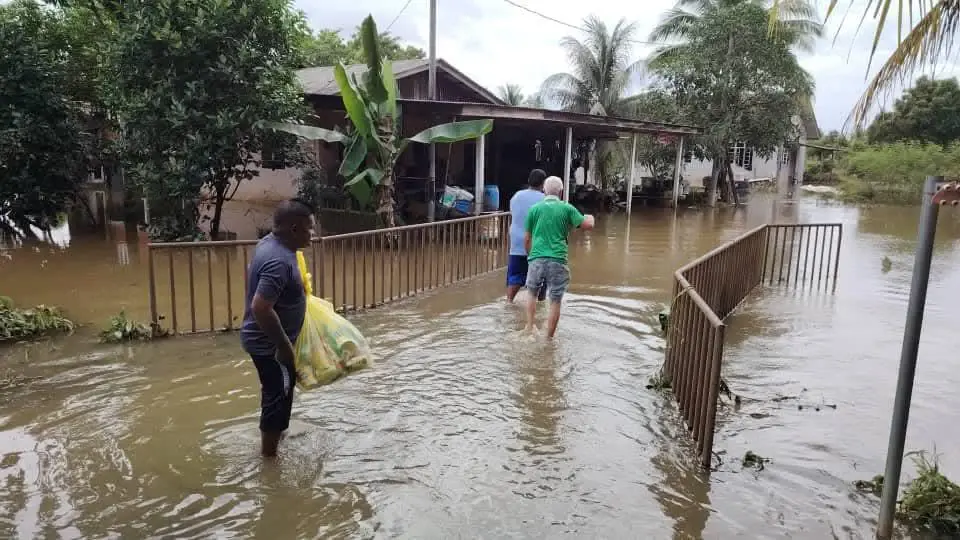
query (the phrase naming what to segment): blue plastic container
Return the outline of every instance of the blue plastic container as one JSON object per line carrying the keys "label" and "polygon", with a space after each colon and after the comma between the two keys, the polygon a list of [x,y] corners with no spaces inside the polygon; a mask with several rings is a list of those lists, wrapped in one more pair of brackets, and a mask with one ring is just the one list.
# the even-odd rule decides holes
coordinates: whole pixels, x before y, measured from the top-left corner
{"label": "blue plastic container", "polygon": [[471,213],[472,201],[468,201],[462,199],[455,201],[453,207],[459,211],[467,214]]}
{"label": "blue plastic container", "polygon": [[496,185],[486,185],[484,191],[484,196],[483,205],[485,211],[495,211],[499,210],[500,202],[500,196],[499,187]]}

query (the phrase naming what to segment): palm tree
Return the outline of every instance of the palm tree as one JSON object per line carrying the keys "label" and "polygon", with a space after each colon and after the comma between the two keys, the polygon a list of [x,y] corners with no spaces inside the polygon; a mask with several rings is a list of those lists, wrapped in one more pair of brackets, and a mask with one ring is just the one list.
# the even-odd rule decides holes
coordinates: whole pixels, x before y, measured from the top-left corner
{"label": "palm tree", "polygon": [[633,38],[636,32],[636,26],[622,18],[612,29],[595,17],[591,16],[584,20],[585,37],[582,41],[570,36],[563,38],[560,43],[571,63],[572,72],[555,74],[547,78],[542,85],[542,93],[544,98],[565,110],[606,115],[617,115],[621,108],[631,79],[642,64],[630,60]]}
{"label": "palm tree", "polygon": [[[877,102],[879,96],[893,89],[896,84],[906,79],[918,69],[939,65],[945,61],[950,61],[960,17],[960,2],[953,0],[878,0],[866,2],[861,22],[870,16],[877,22],[867,68],[868,74],[889,16],[896,15],[897,46],[868,84],[853,110],[850,119],[858,131],[865,125],[868,114]],[[773,0],[770,12],[771,29],[781,23],[785,0]],[[829,19],[837,5],[839,0],[830,0],[825,19]]]}
{"label": "palm tree", "polygon": [[523,106],[540,109],[545,108],[545,104],[541,92],[538,91],[526,97],[523,103]]}
{"label": "palm tree", "polygon": [[[768,1],[762,0],[679,0],[674,8],[670,9],[650,34],[650,41],[665,43],[648,60],[648,65],[655,68],[658,63],[664,62],[680,48],[685,46],[685,42],[695,30],[698,22],[706,17],[717,16],[724,11],[746,4],[761,5],[777,15],[772,19],[771,30],[779,33],[794,47],[805,52],[813,52],[817,39],[823,36],[823,25],[818,21],[816,7],[807,0],[772,0],[772,6],[767,8]],[[731,47],[735,37],[731,36]]]}
{"label": "palm tree", "polygon": [[510,84],[502,85],[498,88],[499,97],[507,104],[513,106],[521,106],[524,102],[524,95],[520,86],[516,84],[508,83]]}

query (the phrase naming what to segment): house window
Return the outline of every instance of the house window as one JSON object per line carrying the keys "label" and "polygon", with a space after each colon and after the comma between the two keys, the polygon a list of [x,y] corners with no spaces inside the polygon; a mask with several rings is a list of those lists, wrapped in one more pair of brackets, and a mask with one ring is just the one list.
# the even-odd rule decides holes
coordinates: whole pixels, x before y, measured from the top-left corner
{"label": "house window", "polygon": [[90,170],[89,175],[89,181],[92,183],[104,183],[104,172],[102,167],[95,167]]}
{"label": "house window", "polygon": [[274,170],[283,169],[286,167],[284,151],[276,148],[272,141],[264,141],[262,153],[262,168]]}
{"label": "house window", "polygon": [[783,165],[789,165],[790,157],[790,151],[783,147],[780,151],[780,163]]}
{"label": "house window", "polygon": [[686,163],[692,163],[693,155],[693,154],[692,150],[688,149],[684,151],[683,157],[683,161]]}
{"label": "house window", "polygon": [[729,149],[729,156],[732,163],[746,170],[752,170],[753,153],[753,149],[742,142],[739,142]]}

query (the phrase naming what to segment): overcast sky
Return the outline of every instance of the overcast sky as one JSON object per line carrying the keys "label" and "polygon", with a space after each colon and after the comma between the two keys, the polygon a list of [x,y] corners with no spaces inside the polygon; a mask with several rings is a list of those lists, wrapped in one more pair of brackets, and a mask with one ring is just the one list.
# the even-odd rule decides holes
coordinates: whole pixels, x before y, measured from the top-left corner
{"label": "overcast sky", "polygon": [[[492,91],[504,83],[519,83],[527,94],[535,91],[547,76],[567,69],[566,57],[557,44],[562,37],[577,34],[576,30],[529,13],[503,0],[438,0],[438,32],[437,55]],[[828,24],[828,37],[821,42],[814,55],[801,55],[801,64],[815,76],[817,84],[815,106],[819,125],[825,131],[841,128],[864,86],[873,27],[868,20],[859,36],[854,33],[862,11],[855,6],[834,45],[833,38],[841,17],[832,17]],[[295,0],[296,6],[306,12],[314,28],[336,28],[349,35],[364,16],[372,13],[382,31],[392,23],[390,32],[417,46],[427,49],[429,26],[429,0],[411,0],[406,8],[407,0],[354,0],[350,2],[332,2],[328,0]],[[626,2],[621,0],[514,0],[517,3],[564,22],[577,25],[588,15],[595,15],[612,26],[622,17],[638,24],[637,40],[645,40],[662,13],[674,5],[676,0],[644,0],[640,2]],[[875,66],[888,56],[897,38],[891,27],[878,50]],[[651,47],[637,44],[633,52],[638,59],[647,55]],[[937,75],[955,75],[955,65],[939,68]],[[826,0],[819,0],[823,12],[827,4]],[[845,8],[848,4],[842,1],[838,4]]]}

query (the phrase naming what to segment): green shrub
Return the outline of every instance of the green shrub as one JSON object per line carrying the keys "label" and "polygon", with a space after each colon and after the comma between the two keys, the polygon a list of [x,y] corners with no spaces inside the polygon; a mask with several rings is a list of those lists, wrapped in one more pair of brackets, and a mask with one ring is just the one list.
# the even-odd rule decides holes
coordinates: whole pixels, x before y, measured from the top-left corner
{"label": "green shrub", "polygon": [[12,300],[8,297],[0,296],[0,343],[36,338],[56,333],[71,332],[75,329],[75,324],[64,316],[58,308],[41,305],[28,309],[17,308]]}
{"label": "green shrub", "polygon": [[917,203],[921,200],[924,178],[929,175],[938,175],[953,178],[960,176],[960,146],[944,148],[936,145],[912,143],[897,143],[883,145],[855,146],[841,158],[837,168],[842,198],[854,202],[899,203]]}

